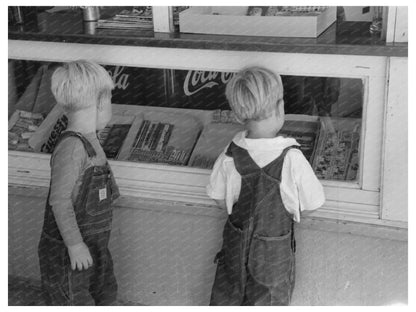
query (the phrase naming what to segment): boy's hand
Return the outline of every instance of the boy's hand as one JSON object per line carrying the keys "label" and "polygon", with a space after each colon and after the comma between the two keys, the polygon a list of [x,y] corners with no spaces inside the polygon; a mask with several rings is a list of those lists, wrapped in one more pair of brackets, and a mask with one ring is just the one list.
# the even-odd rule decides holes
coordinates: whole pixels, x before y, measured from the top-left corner
{"label": "boy's hand", "polygon": [[93,261],[91,255],[87,246],[84,242],[75,245],[69,246],[68,247],[68,251],[71,263],[71,267],[73,271],[77,268],[80,271],[84,269],[88,269],[91,265],[92,267]]}

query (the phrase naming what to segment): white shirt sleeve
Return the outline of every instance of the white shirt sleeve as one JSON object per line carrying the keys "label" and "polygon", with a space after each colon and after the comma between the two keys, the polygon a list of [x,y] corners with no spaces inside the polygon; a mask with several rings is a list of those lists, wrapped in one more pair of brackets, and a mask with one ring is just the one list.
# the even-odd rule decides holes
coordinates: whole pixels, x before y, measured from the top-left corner
{"label": "white shirt sleeve", "polygon": [[211,174],[209,183],[206,188],[207,194],[210,198],[217,200],[224,200],[226,197],[226,174],[224,166],[224,162],[226,157],[225,153],[221,153],[217,159],[215,163]]}
{"label": "white shirt sleeve", "polygon": [[325,197],[322,185],[317,178],[311,166],[300,150],[292,149],[286,155],[282,170],[282,176],[281,191],[282,199],[288,211],[295,215],[295,220],[299,222],[300,217],[299,212],[307,210],[313,210],[317,209],[323,205],[325,201]]}
{"label": "white shirt sleeve", "polygon": [[214,165],[213,170],[211,174],[209,183],[206,188],[207,194],[209,197],[215,200],[225,200],[226,205],[228,214],[231,214],[234,203],[237,202],[240,193],[241,185],[241,176],[237,171],[235,167],[233,158],[225,155],[223,152],[218,158]]}

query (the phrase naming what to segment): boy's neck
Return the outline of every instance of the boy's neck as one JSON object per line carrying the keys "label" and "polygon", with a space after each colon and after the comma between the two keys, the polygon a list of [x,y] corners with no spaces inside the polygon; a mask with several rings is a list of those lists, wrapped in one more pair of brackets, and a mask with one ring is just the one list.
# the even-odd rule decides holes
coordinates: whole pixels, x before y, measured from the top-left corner
{"label": "boy's neck", "polygon": [[248,121],[246,126],[247,132],[247,138],[252,139],[268,138],[272,138],[276,137],[280,129],[276,129],[276,128],[275,124],[271,125],[270,120],[264,119],[266,120],[256,121]]}
{"label": "boy's neck", "polygon": [[[90,107],[85,109],[73,112],[67,114],[68,119],[68,123],[67,130],[78,132],[83,134],[92,133],[96,132],[96,117],[95,107]],[[93,116],[93,118],[90,117]]]}
{"label": "boy's neck", "polygon": [[276,131],[264,131],[248,129],[246,137],[250,139],[270,138],[272,138],[276,137],[277,134]]}

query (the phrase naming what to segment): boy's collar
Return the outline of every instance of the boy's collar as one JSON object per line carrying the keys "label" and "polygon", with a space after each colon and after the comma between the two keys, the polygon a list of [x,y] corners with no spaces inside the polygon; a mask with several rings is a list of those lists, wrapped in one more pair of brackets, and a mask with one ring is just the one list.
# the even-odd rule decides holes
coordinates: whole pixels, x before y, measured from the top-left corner
{"label": "boy's collar", "polygon": [[289,146],[295,145],[300,146],[300,144],[293,138],[284,137],[278,134],[276,137],[270,138],[266,138],[254,139],[246,138],[247,134],[247,130],[239,132],[234,136],[233,142],[239,146],[246,149],[256,149],[265,151],[270,150],[283,149]]}

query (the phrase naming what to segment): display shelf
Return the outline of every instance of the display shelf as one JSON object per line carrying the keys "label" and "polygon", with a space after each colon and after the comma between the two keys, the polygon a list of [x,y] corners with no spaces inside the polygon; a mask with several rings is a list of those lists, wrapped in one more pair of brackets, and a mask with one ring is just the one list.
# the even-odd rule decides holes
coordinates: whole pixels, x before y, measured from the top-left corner
{"label": "display shelf", "polygon": [[[370,22],[347,22],[335,23],[317,38],[296,38],[274,37],[194,34],[177,32],[167,33],[154,32],[150,30],[107,30],[95,29],[92,33],[90,25],[83,24],[82,16],[71,14],[67,17],[63,14],[51,13],[47,19],[58,19],[60,23],[49,23],[41,27],[35,21],[22,26],[9,26],[8,40],[18,40],[60,42],[86,44],[113,45],[189,49],[202,49],[240,51],[255,51],[293,53],[338,54],[355,55],[408,56],[408,48],[407,43],[397,43],[391,44],[371,35],[369,31]],[[65,18],[69,20],[65,24]]]}
{"label": "display shelf", "polygon": [[[139,162],[113,161],[109,161],[120,189],[121,195],[151,199],[154,198],[181,202],[191,204],[200,204],[208,206],[216,205],[214,201],[206,196],[206,188],[211,171],[206,169]],[[317,214],[324,213],[335,218],[341,217],[345,220],[352,218],[360,218],[378,220],[378,209],[379,193],[354,189],[347,189],[343,190],[329,186],[323,181],[324,189],[326,196],[326,203]],[[48,187],[50,175],[49,160],[51,155],[26,152],[9,151],[9,185],[26,186]],[[344,197],[344,201],[339,200]]]}
{"label": "display shelf", "polygon": [[[206,186],[209,181],[211,170],[185,166],[175,166],[166,164],[110,160],[112,167],[122,195],[141,198],[170,200],[185,203],[191,205],[195,204],[209,206],[215,205],[214,201],[206,196]],[[323,215],[338,219],[349,220],[363,219],[367,222],[372,219],[377,222],[379,215],[379,206],[380,196],[379,192],[361,189],[357,181],[346,182],[342,181],[328,181],[322,180],[326,197],[325,205],[317,212],[317,216]],[[33,186],[48,187],[50,174],[49,161],[50,155],[27,152],[9,151],[9,184],[22,186],[26,185]],[[154,116],[170,114],[190,114],[204,126],[212,125],[213,111],[206,111],[187,109],[178,109],[162,107],[154,107],[119,105],[115,105],[113,110],[117,120],[121,120],[123,116]],[[288,120],[316,120],[317,117],[288,115]]]}

